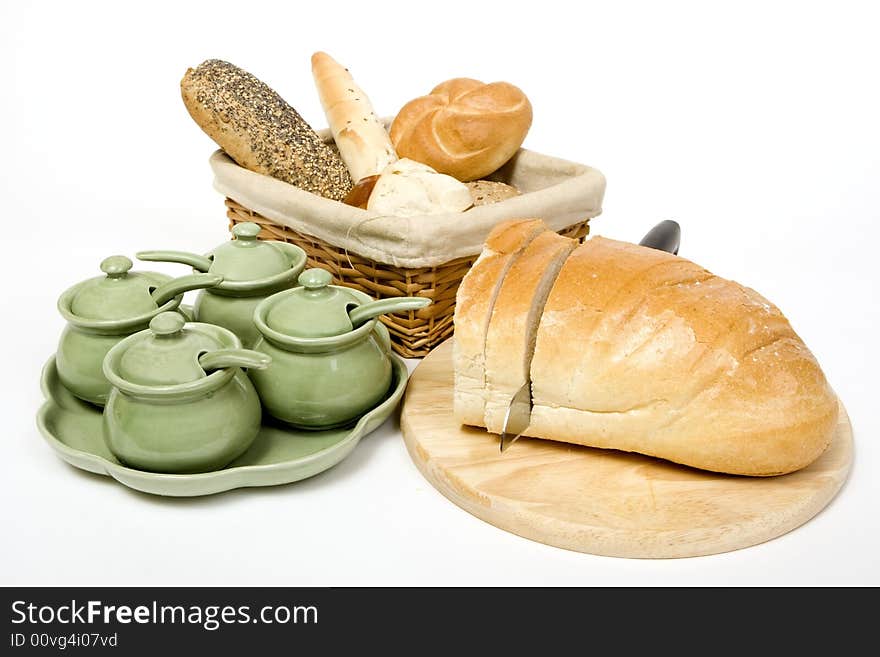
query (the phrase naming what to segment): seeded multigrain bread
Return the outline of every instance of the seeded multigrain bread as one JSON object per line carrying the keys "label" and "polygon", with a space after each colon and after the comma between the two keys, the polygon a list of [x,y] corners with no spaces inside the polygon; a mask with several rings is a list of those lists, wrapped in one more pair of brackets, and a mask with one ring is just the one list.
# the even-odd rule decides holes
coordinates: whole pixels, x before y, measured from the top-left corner
{"label": "seeded multigrain bread", "polygon": [[225,61],[207,60],[194,69],[188,69],[181,82],[181,91],[184,103],[196,123],[239,165],[253,171],[274,177],[309,192],[334,200],[343,201],[353,185],[348,170],[339,155],[326,145],[294,109],[272,89],[249,73]]}

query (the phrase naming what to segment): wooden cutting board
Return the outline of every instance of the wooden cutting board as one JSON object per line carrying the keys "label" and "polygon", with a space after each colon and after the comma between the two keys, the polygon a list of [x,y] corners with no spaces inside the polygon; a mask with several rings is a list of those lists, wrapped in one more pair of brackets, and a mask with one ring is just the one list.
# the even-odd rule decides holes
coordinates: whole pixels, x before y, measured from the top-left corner
{"label": "wooden cutting board", "polygon": [[422,360],[410,379],[401,416],[402,433],[412,459],[431,484],[457,505],[486,522],[529,539],[567,549],[601,555],[636,558],[673,558],[714,554],[743,548],[775,538],[805,523],[827,505],[844,483],[853,460],[852,426],[842,405],[837,431],[827,451],[809,467],[788,475],[763,479],[711,473],[644,456],[535,439],[522,438],[501,455],[497,437],[482,429],[459,426],[452,414],[453,387],[452,340],[448,340]]}

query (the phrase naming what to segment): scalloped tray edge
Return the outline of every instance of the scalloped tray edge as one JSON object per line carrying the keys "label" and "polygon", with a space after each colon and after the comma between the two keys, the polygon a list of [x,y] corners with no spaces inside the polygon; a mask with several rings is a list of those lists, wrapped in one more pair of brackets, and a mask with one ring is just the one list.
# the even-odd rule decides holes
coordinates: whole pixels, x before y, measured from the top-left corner
{"label": "scalloped tray edge", "polygon": [[[166,474],[137,470],[108,460],[100,455],[71,447],[60,440],[48,426],[47,415],[55,408],[65,410],[54,398],[46,380],[50,369],[54,367],[54,354],[45,364],[41,373],[40,384],[45,400],[37,412],[36,425],[43,438],[62,460],[79,469],[112,478],[126,486],[145,493],[176,497],[188,497],[215,494],[238,488],[270,486],[291,483],[313,476],[336,465],[348,456],[362,438],[378,428],[394,411],[401,401],[408,379],[408,371],[402,359],[395,354],[391,354],[395,385],[386,399],[361,417],[342,439],[325,448],[294,460],[261,464],[232,466],[219,470],[196,474]],[[305,433],[291,429],[289,433]]]}

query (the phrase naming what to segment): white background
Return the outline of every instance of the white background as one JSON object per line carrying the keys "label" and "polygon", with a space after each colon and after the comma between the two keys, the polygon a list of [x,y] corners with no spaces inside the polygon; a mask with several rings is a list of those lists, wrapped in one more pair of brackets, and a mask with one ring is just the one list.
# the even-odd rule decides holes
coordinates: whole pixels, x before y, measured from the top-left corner
{"label": "white background", "polygon": [[[880,584],[880,427],[877,390],[878,266],[880,163],[877,18],[869,4],[733,3],[725,11],[708,4],[397,2],[276,2],[150,3],[135,11],[127,3],[0,4],[0,178],[3,303],[0,487],[0,584],[474,585],[479,584]],[[676,218],[683,227],[682,254],[715,271],[756,288],[781,307],[816,355],[849,410],[856,433],[856,461],[849,482],[836,500],[813,521],[782,538],[732,554],[673,561],[630,561],[570,553],[513,536],[471,517],[437,493],[412,466],[393,420],[363,442],[351,457],[332,470],[300,484],[186,500],[168,500],[135,493],[109,479],[74,470],[55,456],[35,430],[40,367],[53,351],[63,323],[55,308],[56,297],[70,284],[98,273],[98,262],[106,255],[160,247],[204,251],[227,238],[223,200],[212,188],[207,158],[215,147],[187,115],[177,85],[186,68],[216,56],[246,68],[273,86],[317,128],[325,123],[312,83],[308,56],[325,49],[350,68],[382,115],[394,114],[404,102],[455,76],[510,80],[528,92],[535,118],[525,146],[599,167],[609,179],[604,214],[593,223],[595,233],[633,241],[661,218]]]}

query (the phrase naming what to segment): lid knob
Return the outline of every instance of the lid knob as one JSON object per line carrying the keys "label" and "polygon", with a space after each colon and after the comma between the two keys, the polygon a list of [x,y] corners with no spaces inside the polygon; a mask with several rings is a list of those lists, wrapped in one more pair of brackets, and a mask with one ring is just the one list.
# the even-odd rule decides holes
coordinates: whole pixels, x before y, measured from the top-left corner
{"label": "lid knob", "polygon": [[349,307],[360,305],[361,299],[355,295],[353,290],[331,285],[332,276],[329,271],[318,268],[311,268],[301,273],[298,278],[298,287],[275,294],[263,300],[255,311],[254,319],[261,331],[265,328],[284,337],[309,339],[336,336],[351,332],[353,327],[348,314]]}
{"label": "lid knob", "polygon": [[108,275],[108,277],[116,278],[124,276],[132,268],[133,264],[128,257],[120,255],[114,255],[103,260],[100,265],[101,271]]}
{"label": "lid knob", "polygon": [[150,322],[149,327],[155,336],[169,336],[178,334],[183,328],[185,324],[185,319],[177,312],[170,311],[157,314]]}
{"label": "lid knob", "polygon": [[332,275],[326,270],[318,268],[313,268],[304,271],[298,278],[298,283],[302,286],[309,290],[313,290],[325,288],[331,284],[332,280]]}
{"label": "lid knob", "polygon": [[244,222],[235,225],[232,230],[234,236],[237,240],[250,241],[255,241],[261,230],[260,226],[253,222]]}

